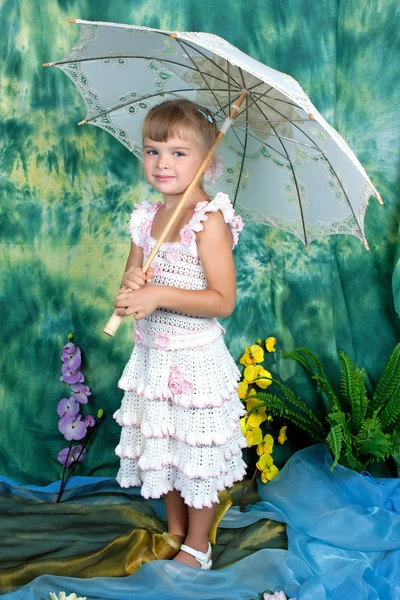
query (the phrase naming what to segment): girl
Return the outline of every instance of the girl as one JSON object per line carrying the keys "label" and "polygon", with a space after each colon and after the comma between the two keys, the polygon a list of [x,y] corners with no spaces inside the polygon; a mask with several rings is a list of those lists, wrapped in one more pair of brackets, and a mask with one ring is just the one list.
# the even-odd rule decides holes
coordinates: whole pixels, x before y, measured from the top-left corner
{"label": "girl", "polygon": [[165,101],[148,112],[143,125],[143,163],[146,180],[164,197],[164,202],[152,203],[144,201],[136,206],[130,220],[131,248],[121,286],[114,305],[120,316],[135,315],[135,347],[119,382],[119,387],[125,391],[121,407],[113,416],[123,429],[116,453],[122,459],[117,479],[121,487],[140,486],[144,498],[164,496],[168,521],[168,533],[182,536],[185,542],[174,560],[205,569],[211,569],[211,548],[208,537],[220,491],[243,478],[246,469],[240,451],[246,444],[238,421],[245,412],[236,390],[240,374],[223,341],[224,330],[216,319],[231,315],[235,305],[236,285],[232,249],[243,226],[240,216],[236,216],[228,197],[220,192],[211,202],[200,184],[192,192],[146,275],[141,269],[179,201],[215,140],[217,133],[215,121],[207,110],[187,100]]}

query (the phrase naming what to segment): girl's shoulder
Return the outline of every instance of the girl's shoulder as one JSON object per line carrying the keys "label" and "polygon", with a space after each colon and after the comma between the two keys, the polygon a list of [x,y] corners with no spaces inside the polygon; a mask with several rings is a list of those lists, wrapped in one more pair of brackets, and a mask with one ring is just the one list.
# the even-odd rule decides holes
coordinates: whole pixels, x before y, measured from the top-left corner
{"label": "girl's shoulder", "polygon": [[193,232],[198,232],[204,229],[203,223],[207,221],[208,219],[207,213],[220,211],[222,213],[225,223],[229,225],[233,240],[233,249],[238,242],[239,232],[243,230],[244,225],[241,216],[236,214],[228,195],[220,192],[210,201],[206,201],[200,202],[196,205],[193,216],[188,226]]}

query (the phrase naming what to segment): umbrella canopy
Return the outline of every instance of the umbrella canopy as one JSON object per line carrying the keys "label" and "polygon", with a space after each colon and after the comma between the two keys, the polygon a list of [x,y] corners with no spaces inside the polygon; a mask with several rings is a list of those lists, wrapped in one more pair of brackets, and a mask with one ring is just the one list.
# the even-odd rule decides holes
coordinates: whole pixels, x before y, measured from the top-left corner
{"label": "umbrella canopy", "polygon": [[141,128],[147,109],[165,99],[184,97],[207,107],[222,126],[241,92],[246,90],[246,98],[230,129],[226,133],[218,150],[223,162],[223,173],[215,183],[206,185],[206,191],[211,194],[221,191],[229,194],[235,208],[246,220],[269,224],[296,235],[307,247],[314,240],[326,234],[352,234],[363,240],[367,248],[363,223],[368,201],[371,195],[383,202],[359,161],[344,140],[321,116],[294,78],[260,63],[219,37],[208,33],[181,32],[177,33],[130,25],[72,20],[80,25],[80,38],[67,56],[46,66],[56,66],[65,72],[77,87],[87,108],[86,118],[81,122],[95,125],[108,131],[141,160],[142,154]]}

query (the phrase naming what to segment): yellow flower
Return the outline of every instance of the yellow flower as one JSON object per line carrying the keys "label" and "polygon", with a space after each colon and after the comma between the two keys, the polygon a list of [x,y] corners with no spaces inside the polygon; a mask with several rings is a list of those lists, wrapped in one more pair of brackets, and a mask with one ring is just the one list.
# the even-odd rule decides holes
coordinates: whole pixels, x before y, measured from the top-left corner
{"label": "yellow flower", "polygon": [[[248,412],[249,412],[260,404],[260,400],[253,398],[249,396],[247,400],[246,398],[246,408]],[[265,414],[266,412],[266,406],[260,406],[255,412]]]}
{"label": "yellow flower", "polygon": [[248,383],[245,381],[240,381],[238,387],[238,392],[239,398],[243,399],[246,397],[248,388]]}
{"label": "yellow flower", "polygon": [[276,350],[275,346],[276,344],[276,338],[274,337],[268,337],[265,341],[266,348],[268,352],[275,352]]}
{"label": "yellow flower", "polygon": [[274,464],[273,463],[273,459],[271,455],[267,454],[263,454],[260,458],[258,462],[256,464],[256,468],[261,471]]}
{"label": "yellow flower", "polygon": [[250,414],[248,418],[248,425],[250,428],[259,427],[263,421],[264,422],[266,419],[266,414],[261,414],[257,412],[253,412],[255,413]]}
{"label": "yellow flower", "polygon": [[261,441],[262,437],[262,432],[260,428],[258,427],[254,427],[250,429],[245,433],[245,435],[246,439],[249,446],[253,446],[258,444]]}
{"label": "yellow flower", "polygon": [[240,423],[242,434],[245,435],[248,430],[247,423],[247,417],[245,416],[240,419]]}
{"label": "yellow flower", "polygon": [[258,369],[257,377],[261,377],[263,379],[259,379],[261,380],[255,382],[257,386],[263,389],[266,389],[272,382],[270,378],[272,377],[271,373],[269,372],[265,369],[261,367],[257,367]]}
{"label": "yellow flower", "polygon": [[247,383],[253,383],[254,380],[257,376],[257,372],[259,368],[253,365],[252,365],[245,367],[243,374],[244,378]]}
{"label": "yellow flower", "polygon": [[287,426],[284,426],[280,428],[279,434],[277,439],[279,444],[283,445],[287,439],[286,430],[287,430]]}
{"label": "yellow flower", "polygon": [[266,434],[261,442],[258,444],[257,449],[257,454],[260,455],[267,454],[271,454],[273,451],[274,441],[273,437],[269,434]]}
{"label": "yellow flower", "polygon": [[279,472],[279,470],[275,465],[271,465],[262,471],[261,476],[261,480],[263,483],[267,483],[267,482],[272,480]]}
{"label": "yellow flower", "polygon": [[241,358],[239,362],[246,366],[254,365],[263,361],[264,359],[264,352],[262,348],[257,343],[246,348],[244,353]]}

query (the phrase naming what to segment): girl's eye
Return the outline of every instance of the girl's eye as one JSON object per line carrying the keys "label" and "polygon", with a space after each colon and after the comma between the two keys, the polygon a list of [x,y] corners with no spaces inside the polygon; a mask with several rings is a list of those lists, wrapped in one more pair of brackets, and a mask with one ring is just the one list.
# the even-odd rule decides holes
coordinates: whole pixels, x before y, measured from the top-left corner
{"label": "girl's eye", "polygon": [[147,150],[146,154],[153,156],[157,154],[158,153],[154,150]]}
{"label": "girl's eye", "polygon": [[185,154],[183,152],[177,151],[176,150],[175,155],[180,156],[185,156]]}

